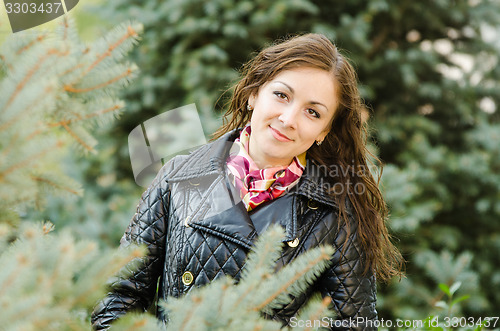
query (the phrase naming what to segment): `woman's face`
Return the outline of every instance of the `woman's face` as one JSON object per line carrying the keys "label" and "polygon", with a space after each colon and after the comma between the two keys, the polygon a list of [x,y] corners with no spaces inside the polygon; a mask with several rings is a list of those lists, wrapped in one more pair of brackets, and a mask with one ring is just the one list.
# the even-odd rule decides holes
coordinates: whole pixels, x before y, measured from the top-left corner
{"label": "woman's face", "polygon": [[251,120],[251,132],[249,146],[249,154],[260,169],[276,166],[282,166],[289,165],[293,158],[309,149],[315,141],[322,141],[328,133],[333,115],[338,105],[336,83],[331,73],[320,69],[309,67],[300,67],[282,71],[271,80],[261,86],[257,92],[250,97],[249,103],[253,110]]}

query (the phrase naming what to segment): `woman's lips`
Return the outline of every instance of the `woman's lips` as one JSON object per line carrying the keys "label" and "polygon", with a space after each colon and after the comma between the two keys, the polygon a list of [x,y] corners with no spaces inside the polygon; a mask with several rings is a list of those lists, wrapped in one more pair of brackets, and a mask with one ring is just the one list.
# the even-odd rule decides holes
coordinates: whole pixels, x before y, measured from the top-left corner
{"label": "woman's lips", "polygon": [[283,134],[279,131],[275,129],[270,126],[269,127],[274,138],[278,140],[278,141],[285,142],[289,142],[293,140],[287,137],[287,136]]}

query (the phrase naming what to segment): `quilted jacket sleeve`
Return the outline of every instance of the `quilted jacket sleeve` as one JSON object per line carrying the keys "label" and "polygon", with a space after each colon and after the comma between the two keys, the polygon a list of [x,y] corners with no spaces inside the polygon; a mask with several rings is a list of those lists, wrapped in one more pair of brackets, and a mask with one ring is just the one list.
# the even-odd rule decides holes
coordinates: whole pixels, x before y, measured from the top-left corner
{"label": "quilted jacket sleeve", "polygon": [[322,276],[319,281],[320,290],[323,296],[329,296],[332,300],[332,307],[336,314],[336,321],[331,321],[330,325],[332,330],[376,330],[375,323],[377,319],[376,302],[376,280],[373,272],[364,273],[365,261],[364,256],[359,243],[356,229],[351,229],[349,236],[345,228],[341,228],[335,240],[336,251],[332,258],[332,267],[328,270]]}
{"label": "quilted jacket sleeve", "polygon": [[159,173],[151,185],[143,194],[137,210],[121,240],[121,247],[125,247],[131,244],[141,244],[147,246],[148,254],[140,259],[138,268],[126,278],[119,278],[112,283],[110,292],[94,309],[91,319],[93,330],[106,330],[112,322],[130,310],[146,311],[154,299],[158,281],[163,265],[166,228],[167,224],[166,219],[170,196],[166,180],[168,169],[167,164]]}

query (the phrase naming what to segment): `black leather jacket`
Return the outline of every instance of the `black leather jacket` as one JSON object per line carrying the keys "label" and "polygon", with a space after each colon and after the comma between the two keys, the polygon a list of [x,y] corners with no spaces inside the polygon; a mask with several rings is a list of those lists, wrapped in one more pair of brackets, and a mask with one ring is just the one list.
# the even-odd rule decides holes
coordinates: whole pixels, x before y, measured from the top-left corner
{"label": "black leather jacket", "polygon": [[[351,221],[350,237],[344,227],[338,228],[338,206],[323,189],[318,166],[308,160],[305,170],[298,184],[282,197],[267,203],[248,213],[226,177],[225,160],[231,144],[238,135],[238,131],[232,131],[215,141],[201,147],[187,156],[175,157],[162,168],[149,188],[143,195],[136,212],[121,241],[122,246],[135,243],[148,245],[149,253],[143,260],[140,268],[130,278],[117,281],[112,290],[96,307],[92,316],[93,329],[100,330],[107,328],[112,321],[130,310],[145,310],[154,302],[159,278],[159,292],[156,299],[166,300],[169,296],[178,297],[187,293],[194,287],[206,284],[224,274],[239,280],[248,253],[258,235],[272,223],[277,223],[284,227],[286,235],[284,249],[278,263],[284,265],[305,251],[319,245],[333,245],[336,250],[332,258],[332,265],[303,296],[297,298],[289,305],[278,312],[274,318],[289,321],[312,293],[317,292],[332,298],[332,308],[337,313],[339,329],[375,329],[363,325],[362,321],[377,319],[375,277],[373,273],[364,276],[364,254],[359,247],[355,223]],[[166,318],[159,313],[160,320]],[[351,220],[353,216],[348,207]]]}

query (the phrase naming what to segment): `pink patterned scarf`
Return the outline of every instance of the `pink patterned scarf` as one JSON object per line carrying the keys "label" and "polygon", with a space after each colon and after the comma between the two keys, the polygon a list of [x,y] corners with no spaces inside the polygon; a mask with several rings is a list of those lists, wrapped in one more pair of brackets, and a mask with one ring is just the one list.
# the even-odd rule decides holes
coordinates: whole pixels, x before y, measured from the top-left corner
{"label": "pink patterned scarf", "polygon": [[239,189],[242,200],[246,207],[247,211],[251,211],[261,204],[279,197],[288,189],[297,184],[304,170],[306,162],[306,152],[295,157],[289,165],[263,169],[259,169],[248,153],[249,139],[251,131],[250,125],[247,125],[241,132],[240,137],[235,140],[233,147],[226,162],[227,163],[228,173],[232,177],[234,186]]}

